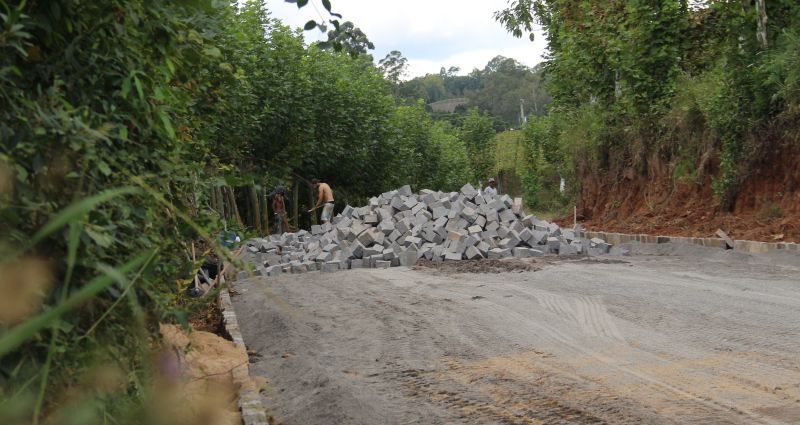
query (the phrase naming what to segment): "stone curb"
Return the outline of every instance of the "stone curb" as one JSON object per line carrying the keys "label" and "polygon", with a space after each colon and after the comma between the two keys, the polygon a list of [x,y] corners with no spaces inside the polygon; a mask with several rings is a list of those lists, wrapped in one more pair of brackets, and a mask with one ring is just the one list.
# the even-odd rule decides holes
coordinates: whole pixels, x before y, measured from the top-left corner
{"label": "stone curb", "polygon": [[[725,249],[727,245],[724,239],[718,238],[681,237],[671,236],[658,236],[642,234],[630,234],[590,231],[579,231],[578,234],[583,238],[600,238],[613,245],[617,245],[624,243],[636,242],[654,244],[672,243],[685,244],[690,244],[721,249]],[[773,242],[775,243],[744,240],[735,240],[733,250],[742,252],[753,253],[765,253],[781,251],[800,253],[800,244],[788,242]]]}
{"label": "stone curb", "polygon": [[[268,421],[265,409],[262,403],[260,395],[250,379],[249,366],[247,363],[236,367],[232,371],[233,379],[239,390],[238,398],[242,419],[244,425],[268,425]],[[246,351],[246,347],[238,324],[238,320],[233,307],[229,292],[226,288],[220,291],[218,299],[218,304],[223,316],[223,324],[226,332],[233,341],[235,345]]]}

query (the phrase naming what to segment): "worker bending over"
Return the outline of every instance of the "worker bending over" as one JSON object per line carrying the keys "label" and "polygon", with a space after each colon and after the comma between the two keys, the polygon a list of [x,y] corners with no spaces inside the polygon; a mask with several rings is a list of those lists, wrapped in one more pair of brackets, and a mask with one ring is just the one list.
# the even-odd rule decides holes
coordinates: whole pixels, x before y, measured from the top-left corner
{"label": "worker bending over", "polygon": [[312,179],[312,185],[318,192],[318,198],[315,207],[309,210],[309,214],[321,206],[323,206],[321,217],[321,221],[323,224],[329,222],[333,216],[334,202],[332,191],[329,185],[315,178],[316,179]]}

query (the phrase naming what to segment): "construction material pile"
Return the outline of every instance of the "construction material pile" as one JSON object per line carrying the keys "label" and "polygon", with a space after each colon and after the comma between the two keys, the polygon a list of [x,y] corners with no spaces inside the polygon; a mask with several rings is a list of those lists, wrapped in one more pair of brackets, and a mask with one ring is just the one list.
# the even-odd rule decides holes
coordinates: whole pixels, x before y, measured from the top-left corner
{"label": "construction material pile", "polygon": [[524,258],[553,254],[566,255],[583,253],[597,255],[608,252],[610,246],[600,239],[580,241],[574,229],[562,229],[556,224],[540,220],[532,215],[522,215],[521,205],[516,205],[508,195],[495,196],[483,194],[467,183],[459,192],[438,192],[425,189],[414,195],[408,185],[371,199],[368,206],[357,208],[348,206],[327,224],[312,226],[311,232],[304,231],[248,240],[248,250],[256,256],[257,271],[259,275],[274,276],[285,272],[298,273],[316,270],[328,272],[361,267],[382,268],[412,265],[420,258],[436,261],[442,260]]}

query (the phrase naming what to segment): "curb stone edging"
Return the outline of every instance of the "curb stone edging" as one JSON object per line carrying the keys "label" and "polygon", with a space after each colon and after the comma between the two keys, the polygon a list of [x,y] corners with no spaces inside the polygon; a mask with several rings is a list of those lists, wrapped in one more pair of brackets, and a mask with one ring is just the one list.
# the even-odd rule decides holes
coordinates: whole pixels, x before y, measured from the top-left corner
{"label": "curb stone edging", "polygon": [[[235,367],[232,371],[233,378],[235,385],[239,387],[238,402],[242,417],[242,421],[244,425],[268,425],[268,421],[265,409],[262,403],[259,393],[250,380],[249,365],[248,363]],[[233,307],[229,292],[226,288],[220,291],[218,299],[218,304],[223,316],[223,324],[226,332],[231,338],[236,346],[246,351],[246,347],[238,324],[238,320]]]}
{"label": "curb stone edging", "polygon": [[[576,233],[583,238],[599,238],[605,240],[608,244],[618,245],[624,243],[636,242],[653,244],[676,243],[726,249],[727,245],[725,240],[720,238],[707,238],[693,237],[659,236],[640,234],[629,234],[582,230]],[[743,240],[735,240],[732,250],[741,252],[754,253],[766,253],[778,251],[782,251],[800,253],[800,244],[789,242],[766,242]]]}

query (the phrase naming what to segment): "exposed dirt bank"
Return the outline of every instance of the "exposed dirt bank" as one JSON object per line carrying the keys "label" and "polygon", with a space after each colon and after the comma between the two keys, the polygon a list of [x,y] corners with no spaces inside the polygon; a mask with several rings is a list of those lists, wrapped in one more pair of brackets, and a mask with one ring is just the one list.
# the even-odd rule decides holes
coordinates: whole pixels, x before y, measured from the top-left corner
{"label": "exposed dirt bank", "polygon": [[[716,174],[716,165],[710,160],[691,178],[675,176],[676,163],[667,163],[655,157],[648,161],[647,169],[639,173],[631,169],[613,173],[594,173],[585,177],[578,207],[579,218],[588,229],[616,232],[679,236],[711,237],[718,228],[725,230],[732,238],[773,242],[800,242],[800,154],[797,147],[789,146],[766,153],[762,161],[754,165],[745,179],[730,211],[724,211],[714,196],[711,176]],[[556,222],[572,225],[571,215]]]}

